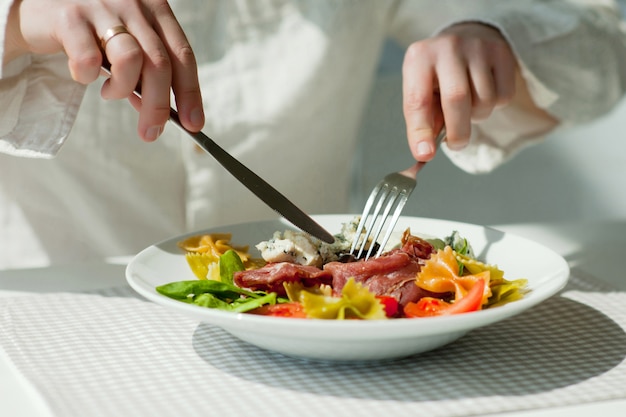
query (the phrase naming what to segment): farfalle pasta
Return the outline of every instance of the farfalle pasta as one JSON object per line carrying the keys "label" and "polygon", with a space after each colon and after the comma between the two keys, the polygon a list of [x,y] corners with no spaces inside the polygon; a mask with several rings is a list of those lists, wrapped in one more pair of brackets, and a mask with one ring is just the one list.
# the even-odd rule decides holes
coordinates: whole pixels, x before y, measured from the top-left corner
{"label": "farfalle pasta", "polygon": [[475,273],[469,273],[463,274],[457,260],[457,254],[449,245],[443,249],[438,251],[427,260],[416,278],[416,285],[421,288],[431,292],[440,293],[453,293],[455,302],[465,297],[478,280],[484,280],[484,288],[481,305],[485,304],[491,295],[490,283],[491,271],[485,268]]}
{"label": "farfalle pasta", "polygon": [[192,236],[182,241],[178,242],[178,246],[186,252],[186,259],[191,269],[199,279],[209,279],[220,280],[219,267],[219,263],[220,257],[230,250],[234,251],[238,256],[246,268],[260,267],[265,263],[262,259],[252,258],[248,252],[249,246],[236,246],[231,244],[232,234],[228,233],[212,233]]}

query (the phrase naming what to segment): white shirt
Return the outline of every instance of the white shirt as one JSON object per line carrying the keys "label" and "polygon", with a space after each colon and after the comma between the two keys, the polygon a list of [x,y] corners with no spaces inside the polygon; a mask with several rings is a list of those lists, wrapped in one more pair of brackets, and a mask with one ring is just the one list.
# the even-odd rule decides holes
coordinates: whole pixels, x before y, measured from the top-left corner
{"label": "white shirt", "polygon": [[[617,8],[609,1],[587,1],[597,6],[593,14],[577,7],[585,1],[447,1],[313,0],[260,2],[256,0],[180,0],[170,2],[196,53],[207,121],[203,131],[310,214],[346,211],[351,161],[361,115],[385,39],[390,35],[408,45],[460,20],[482,21],[498,27],[511,43],[535,101],[565,124],[584,122],[605,113],[623,96],[626,53]],[[98,82],[85,89],[71,80],[64,56],[28,56],[9,63],[0,73],[0,181],[0,269],[81,261],[133,254],[152,243],[187,231],[277,216],[174,126],[169,125],[156,143],[147,144],[136,138],[136,112],[125,101],[107,102],[100,98]],[[472,146],[460,153],[447,152],[460,167],[472,172],[488,171],[537,138],[527,136],[533,127],[518,109],[508,108],[473,129]],[[0,0],[0,10],[5,23],[10,0]]]}

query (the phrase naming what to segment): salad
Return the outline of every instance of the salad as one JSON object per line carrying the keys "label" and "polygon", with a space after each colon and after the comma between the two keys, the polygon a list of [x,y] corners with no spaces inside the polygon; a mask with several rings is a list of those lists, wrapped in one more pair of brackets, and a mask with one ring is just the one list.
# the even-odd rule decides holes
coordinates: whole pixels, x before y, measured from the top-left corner
{"label": "salad", "polygon": [[[277,231],[271,238],[256,245],[261,257],[252,257],[248,246],[241,246],[231,243],[232,236],[227,233],[195,235],[177,243],[197,279],[171,282],[157,287],[158,293],[180,301],[204,307],[236,312],[278,317],[313,319],[357,319],[361,320],[415,318],[466,313],[499,306],[522,298],[528,291],[526,279],[507,280],[499,268],[476,259],[471,244],[455,230],[445,237],[418,236],[406,228],[396,245],[385,248],[381,257],[365,260],[348,253],[355,236],[358,217],[343,226],[332,244],[327,244],[303,232],[291,230]],[[378,245],[375,241],[367,245]]]}

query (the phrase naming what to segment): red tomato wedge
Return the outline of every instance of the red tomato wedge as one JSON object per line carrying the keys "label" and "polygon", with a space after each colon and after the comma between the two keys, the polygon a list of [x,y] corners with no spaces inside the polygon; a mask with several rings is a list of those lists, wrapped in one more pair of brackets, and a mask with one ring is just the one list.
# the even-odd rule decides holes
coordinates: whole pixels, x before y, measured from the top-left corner
{"label": "red tomato wedge", "polygon": [[277,317],[296,318],[306,318],[306,315],[301,304],[296,302],[288,302],[290,303],[285,303],[270,305],[265,305],[261,307],[255,309],[249,312],[249,313],[267,316]]}
{"label": "red tomato wedge", "polygon": [[384,309],[387,318],[392,318],[397,315],[399,308],[399,304],[395,297],[381,295],[376,297],[382,305]]}
{"label": "red tomato wedge", "polygon": [[431,297],[424,297],[415,303],[411,302],[406,305],[403,310],[406,318],[415,318],[458,314],[480,310],[482,305],[483,294],[485,287],[485,281],[479,278],[476,282],[464,297],[453,303],[449,303],[443,300]]}

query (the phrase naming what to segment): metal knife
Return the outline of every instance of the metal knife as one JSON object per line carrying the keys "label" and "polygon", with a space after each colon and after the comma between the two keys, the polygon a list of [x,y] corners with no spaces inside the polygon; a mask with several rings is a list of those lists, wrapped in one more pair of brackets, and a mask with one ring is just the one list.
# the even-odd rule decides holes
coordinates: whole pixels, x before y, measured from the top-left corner
{"label": "metal knife", "polygon": [[[211,155],[228,171],[238,180],[271,208],[298,228],[327,243],[334,243],[334,237],[293,203],[268,183],[236,159],[205,134],[201,132],[194,133],[183,127],[176,110],[171,107],[169,120],[185,132],[203,149]],[[110,76],[109,65],[105,62],[101,68]],[[141,98],[140,86],[133,92],[137,97]]]}

